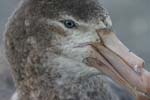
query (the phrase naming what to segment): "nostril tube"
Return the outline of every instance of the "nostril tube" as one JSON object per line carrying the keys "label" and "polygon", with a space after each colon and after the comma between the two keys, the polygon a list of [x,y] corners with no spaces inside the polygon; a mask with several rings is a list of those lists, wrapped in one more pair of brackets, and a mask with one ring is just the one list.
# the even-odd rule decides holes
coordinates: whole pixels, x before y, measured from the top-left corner
{"label": "nostril tube", "polygon": [[101,34],[108,34],[112,32],[112,30],[107,28],[99,28],[101,29],[96,29],[96,31],[98,35],[99,37],[100,35]]}

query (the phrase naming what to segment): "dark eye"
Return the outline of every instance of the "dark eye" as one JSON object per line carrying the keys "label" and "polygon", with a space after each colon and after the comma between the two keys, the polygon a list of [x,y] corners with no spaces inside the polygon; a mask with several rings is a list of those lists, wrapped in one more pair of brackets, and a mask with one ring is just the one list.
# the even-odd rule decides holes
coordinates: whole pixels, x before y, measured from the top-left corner
{"label": "dark eye", "polygon": [[76,23],[74,21],[70,20],[64,20],[63,22],[65,26],[65,27],[69,28],[73,28],[76,27]]}

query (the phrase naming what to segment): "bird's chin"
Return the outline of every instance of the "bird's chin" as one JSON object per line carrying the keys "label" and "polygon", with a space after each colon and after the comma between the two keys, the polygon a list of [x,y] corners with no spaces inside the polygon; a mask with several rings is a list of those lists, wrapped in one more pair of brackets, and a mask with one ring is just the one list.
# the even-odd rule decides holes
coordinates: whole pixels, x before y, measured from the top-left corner
{"label": "bird's chin", "polygon": [[[90,66],[94,67],[102,72],[106,75],[110,77],[119,84],[127,88],[136,96],[138,100],[150,100],[150,73],[144,69],[144,64],[143,60],[134,54],[128,51],[124,45],[119,41],[115,35],[111,35],[114,33],[107,31],[108,32],[109,33],[105,33],[108,36],[101,36],[101,38],[103,39],[103,43],[87,43],[89,44],[84,43],[87,45],[90,45],[94,52],[92,52],[91,56],[86,58],[85,63]],[[107,39],[112,39],[113,44],[108,42]],[[107,32],[103,30],[100,31],[100,35],[101,35],[105,32]],[[84,46],[86,46],[85,45],[81,45]]]}

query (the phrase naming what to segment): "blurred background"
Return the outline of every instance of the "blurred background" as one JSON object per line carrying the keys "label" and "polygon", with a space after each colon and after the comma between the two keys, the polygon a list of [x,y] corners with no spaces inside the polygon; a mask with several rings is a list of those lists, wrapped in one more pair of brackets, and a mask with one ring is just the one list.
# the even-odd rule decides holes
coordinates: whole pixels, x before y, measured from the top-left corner
{"label": "blurred background", "polygon": [[[117,34],[120,39],[130,50],[138,55],[144,59],[146,63],[146,68],[149,69],[150,69],[150,10],[150,0],[101,0],[105,7],[106,8],[107,8],[110,13],[112,20],[113,24],[113,28],[114,30]],[[0,0],[0,100],[9,100],[12,94],[15,90],[14,86],[10,72],[9,65],[5,59],[3,45],[2,47],[3,43],[2,41],[3,39],[3,32],[5,29],[5,25],[7,21],[8,18],[17,6],[20,0]]]}

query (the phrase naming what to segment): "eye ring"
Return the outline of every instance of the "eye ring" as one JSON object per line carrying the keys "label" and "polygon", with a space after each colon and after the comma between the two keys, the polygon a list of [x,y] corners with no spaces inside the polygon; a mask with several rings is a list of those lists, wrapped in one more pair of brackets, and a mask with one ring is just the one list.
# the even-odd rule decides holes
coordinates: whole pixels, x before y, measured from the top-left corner
{"label": "eye ring", "polygon": [[68,19],[70,20],[66,20],[62,21],[65,27],[70,28],[75,28],[76,27],[76,23],[72,20]]}

